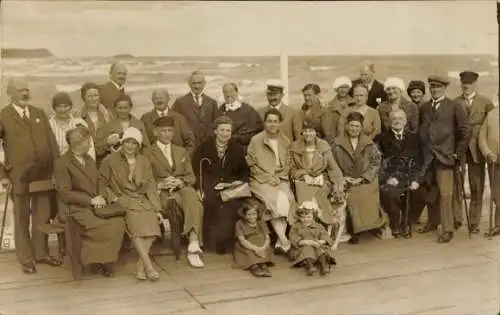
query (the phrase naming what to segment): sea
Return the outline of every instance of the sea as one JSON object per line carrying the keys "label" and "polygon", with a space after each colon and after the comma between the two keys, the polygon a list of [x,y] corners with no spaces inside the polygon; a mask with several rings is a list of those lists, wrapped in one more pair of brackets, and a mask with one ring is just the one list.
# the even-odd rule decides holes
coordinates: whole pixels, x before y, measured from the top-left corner
{"label": "sea", "polygon": [[[5,85],[9,77],[23,77],[29,82],[33,104],[43,108],[50,114],[52,110],[50,103],[53,95],[59,91],[69,92],[77,109],[82,103],[79,92],[81,85],[87,82],[104,83],[108,78],[109,67],[114,62],[122,62],[129,68],[126,89],[134,101],[134,114],[140,115],[153,107],[150,100],[152,91],[156,88],[166,88],[170,93],[173,102],[175,98],[188,92],[186,77],[194,70],[200,70],[205,73],[207,82],[206,93],[222,102],[222,85],[227,82],[234,82],[239,86],[241,97],[256,108],[266,104],[265,93],[265,80],[280,78],[280,57],[144,57],[124,56],[122,57],[89,57],[67,58],[58,57],[25,59],[21,58],[10,59],[2,58],[2,92],[0,96],[0,108],[9,103],[5,91]],[[301,88],[308,83],[318,83],[322,90],[321,97],[325,103],[335,96],[331,85],[337,76],[357,77],[360,63],[366,60],[372,61],[376,67],[376,78],[383,82],[388,76],[399,76],[406,82],[415,79],[425,80],[428,75],[435,73],[447,75],[452,83],[449,88],[449,95],[453,97],[459,94],[459,86],[458,75],[461,71],[470,69],[480,73],[479,90],[486,96],[497,99],[499,77],[498,72],[498,57],[483,55],[445,55],[433,56],[408,55],[404,56],[289,56],[288,61],[289,87],[287,91],[290,105],[298,107],[302,104]]]}

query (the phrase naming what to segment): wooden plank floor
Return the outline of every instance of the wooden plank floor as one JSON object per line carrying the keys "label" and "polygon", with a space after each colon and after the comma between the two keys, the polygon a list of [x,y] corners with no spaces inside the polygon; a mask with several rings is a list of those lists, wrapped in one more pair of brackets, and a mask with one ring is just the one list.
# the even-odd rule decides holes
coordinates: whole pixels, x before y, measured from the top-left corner
{"label": "wooden plank floor", "polygon": [[[359,245],[342,244],[337,254],[338,264],[328,277],[306,277],[301,269],[290,269],[287,260],[277,256],[272,279],[255,279],[248,273],[232,268],[231,257],[205,254],[206,269],[196,270],[189,267],[185,260],[176,266],[172,255],[159,255],[154,258],[161,269],[161,279],[157,283],[137,282],[133,275],[135,260],[134,254],[118,265],[115,278],[107,279],[89,274],[81,282],[73,282],[69,271],[63,267],[55,268],[39,266],[37,275],[28,276],[21,273],[13,253],[0,253],[0,315],[31,314],[73,314],[77,315],[120,314],[142,315],[169,314],[203,315],[208,314],[271,314],[275,315],[324,314],[454,314],[497,314],[500,295],[499,282],[500,237],[489,241],[478,235],[469,240],[464,229],[460,229],[452,243],[445,245],[435,244],[435,235],[416,235],[410,240],[380,240],[369,235],[363,237]],[[482,230],[487,230],[484,222]]]}

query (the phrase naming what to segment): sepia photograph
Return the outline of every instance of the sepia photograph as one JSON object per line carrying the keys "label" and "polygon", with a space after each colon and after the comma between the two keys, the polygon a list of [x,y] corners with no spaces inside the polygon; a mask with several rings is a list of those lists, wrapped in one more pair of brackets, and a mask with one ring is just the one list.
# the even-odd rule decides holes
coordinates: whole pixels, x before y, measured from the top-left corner
{"label": "sepia photograph", "polygon": [[3,0],[0,7],[0,315],[34,314],[69,315],[182,315],[355,315],[500,314],[500,224],[499,1],[490,0],[438,1],[147,1]]}

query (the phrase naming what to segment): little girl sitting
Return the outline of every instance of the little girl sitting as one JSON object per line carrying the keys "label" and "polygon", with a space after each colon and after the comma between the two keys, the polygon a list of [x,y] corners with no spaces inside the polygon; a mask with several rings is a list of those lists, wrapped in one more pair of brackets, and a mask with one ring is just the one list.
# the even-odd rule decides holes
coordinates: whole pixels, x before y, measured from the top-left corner
{"label": "little girl sitting", "polygon": [[333,245],[333,241],[323,226],[315,221],[314,216],[314,204],[311,202],[303,202],[300,206],[296,213],[298,220],[292,227],[289,236],[292,248],[289,253],[293,262],[292,266],[303,266],[308,276],[314,275],[317,269],[315,265],[319,265],[320,275],[325,275],[330,272],[330,265],[336,264],[331,247]]}
{"label": "little girl sitting", "polygon": [[238,267],[244,270],[248,270],[256,277],[271,277],[272,275],[268,267],[272,265],[271,258],[271,252],[269,232],[265,222],[259,220],[259,213],[260,203],[254,199],[247,199],[240,210],[241,219],[236,223],[235,230],[236,242],[234,250],[234,259]]}

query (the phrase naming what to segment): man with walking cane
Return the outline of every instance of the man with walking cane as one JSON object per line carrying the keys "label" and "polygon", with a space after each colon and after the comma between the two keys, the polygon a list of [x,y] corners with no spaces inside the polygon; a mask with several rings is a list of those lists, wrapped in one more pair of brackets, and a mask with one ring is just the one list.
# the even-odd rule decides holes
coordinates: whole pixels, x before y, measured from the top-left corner
{"label": "man with walking cane", "polygon": [[[421,106],[419,135],[423,144],[424,160],[429,167],[427,172],[433,186],[437,186],[439,193],[439,197],[429,212],[429,221],[426,227],[420,231],[425,234],[433,229],[431,223],[440,221],[442,229],[437,241],[441,244],[450,242],[453,237],[454,225],[453,205],[454,177],[456,165],[463,167],[464,163],[464,154],[467,148],[470,135],[470,126],[468,121],[467,112],[463,105],[457,103],[446,97],[446,91],[449,81],[447,77],[434,75],[428,78],[432,99]],[[435,210],[439,209],[439,213]]]}
{"label": "man with walking cane", "polygon": [[[499,157],[500,151],[500,131],[499,106],[490,111],[482,125],[479,135],[479,148],[486,159],[488,164],[488,169],[490,184],[490,203],[489,226],[489,231],[484,235],[487,237],[492,237],[500,234],[500,213],[499,209],[500,203],[500,161]],[[496,207],[496,211],[493,211],[494,204]],[[494,216],[494,223],[493,220],[493,214]]]}
{"label": "man with walking cane", "polygon": [[[18,79],[11,79],[7,86],[7,92],[11,100],[10,104],[2,109],[0,113],[0,137],[3,141],[5,156],[5,163],[0,165],[0,184],[5,187],[12,185],[12,198],[14,205],[14,221],[15,243],[17,257],[24,273],[31,274],[36,273],[35,263],[41,263],[56,266],[60,265],[60,261],[49,255],[47,236],[37,228],[41,225],[47,224],[50,219],[51,213],[50,204],[51,192],[44,191],[36,192],[30,192],[30,183],[48,181],[53,176],[54,161],[59,155],[58,147],[47,118],[42,109],[30,105],[30,93],[27,83]],[[32,233],[29,232],[30,216],[32,220]]]}

